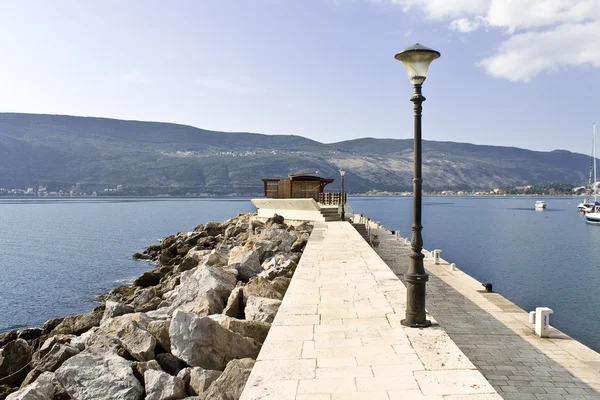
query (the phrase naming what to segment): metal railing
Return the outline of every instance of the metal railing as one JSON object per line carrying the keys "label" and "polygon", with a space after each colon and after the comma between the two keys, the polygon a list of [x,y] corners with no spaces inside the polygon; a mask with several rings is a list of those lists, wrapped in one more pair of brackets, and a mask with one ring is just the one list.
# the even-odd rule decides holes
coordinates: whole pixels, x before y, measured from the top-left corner
{"label": "metal railing", "polygon": [[[340,193],[320,193],[319,196],[319,203],[325,205],[340,205],[341,203],[342,198],[342,194]],[[344,193],[344,197],[343,198],[345,203],[347,204],[347,193]]]}

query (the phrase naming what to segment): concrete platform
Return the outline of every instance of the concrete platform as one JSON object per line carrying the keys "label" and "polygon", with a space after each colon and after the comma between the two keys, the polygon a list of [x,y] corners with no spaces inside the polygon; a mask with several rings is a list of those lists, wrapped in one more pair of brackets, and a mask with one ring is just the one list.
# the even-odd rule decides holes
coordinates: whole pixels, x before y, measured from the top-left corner
{"label": "concrete platform", "polygon": [[289,400],[390,399],[501,399],[495,389],[433,318],[434,326],[427,329],[416,329],[401,327],[400,322],[404,315],[406,290],[400,280],[348,222],[317,222],[288,290],[241,397],[242,400],[268,399]]}

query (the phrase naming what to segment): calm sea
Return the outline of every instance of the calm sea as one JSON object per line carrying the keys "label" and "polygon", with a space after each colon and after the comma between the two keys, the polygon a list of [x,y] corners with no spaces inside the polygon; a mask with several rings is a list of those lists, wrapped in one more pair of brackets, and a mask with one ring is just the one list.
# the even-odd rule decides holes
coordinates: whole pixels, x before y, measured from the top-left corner
{"label": "calm sea", "polygon": [[[0,332],[30,326],[39,326],[51,318],[90,311],[95,305],[93,296],[108,292],[111,288],[131,281],[152,266],[146,262],[133,261],[130,256],[170,234],[193,229],[197,224],[228,219],[240,213],[255,211],[249,199],[176,199],[170,198],[98,199],[1,199],[0,207]],[[580,198],[546,198],[549,207],[543,211],[534,211],[535,198],[487,198],[425,197],[423,206],[424,246],[428,249],[442,249],[442,257],[480,281],[493,283],[495,290],[528,311],[540,305],[554,309],[551,324],[598,351],[600,347],[600,227],[586,224],[576,208]],[[349,202],[356,213],[363,213],[391,229],[398,229],[404,237],[409,237],[412,220],[412,197],[350,197]]]}

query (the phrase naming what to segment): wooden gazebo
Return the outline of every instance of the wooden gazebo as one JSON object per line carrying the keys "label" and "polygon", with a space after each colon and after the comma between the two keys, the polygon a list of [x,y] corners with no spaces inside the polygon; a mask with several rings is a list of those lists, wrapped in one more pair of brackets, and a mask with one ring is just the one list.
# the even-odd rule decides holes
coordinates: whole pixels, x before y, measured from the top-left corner
{"label": "wooden gazebo", "polygon": [[288,179],[270,178],[263,178],[264,188],[264,197],[274,199],[297,198],[312,198],[318,202],[321,194],[323,193],[326,185],[333,182],[335,179],[322,178],[314,175],[309,175],[304,173],[302,174],[290,175]]}

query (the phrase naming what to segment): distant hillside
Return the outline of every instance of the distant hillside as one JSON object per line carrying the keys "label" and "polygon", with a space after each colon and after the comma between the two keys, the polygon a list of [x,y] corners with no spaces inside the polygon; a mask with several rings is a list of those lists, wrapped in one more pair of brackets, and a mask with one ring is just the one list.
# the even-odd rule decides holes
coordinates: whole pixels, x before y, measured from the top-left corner
{"label": "distant hillside", "polygon": [[[290,173],[318,170],[320,176],[338,178],[340,166],[347,170],[346,180],[348,192],[385,191],[403,191],[412,189],[412,157],[413,141],[409,139],[382,139],[366,138],[328,144],[293,135],[266,135],[251,133],[224,133],[175,124],[66,116],[0,113],[0,187],[35,187],[46,184],[51,189],[68,189],[78,185],[83,188],[100,189],[123,185],[124,193],[167,194],[199,193],[220,195],[262,193],[262,177],[285,177]],[[587,182],[589,170],[589,156],[561,150],[538,152],[509,147],[485,146],[462,143],[423,141],[423,173],[425,190],[458,189],[479,189],[552,182],[583,184]],[[330,185],[332,190],[337,187],[337,182]]]}

